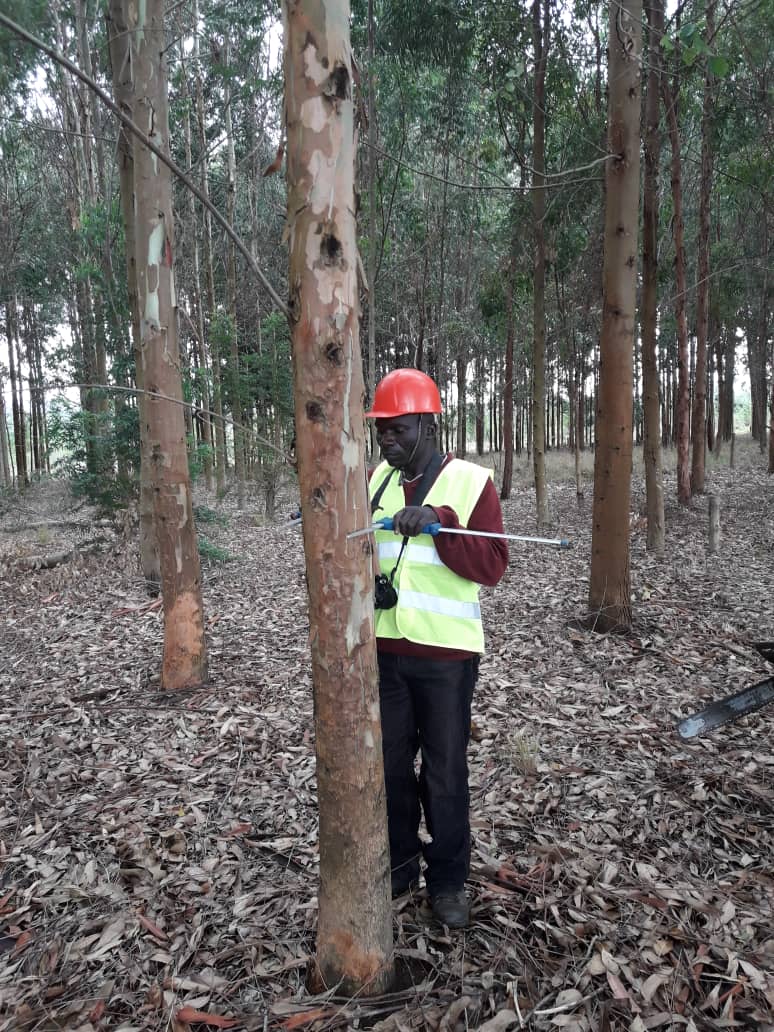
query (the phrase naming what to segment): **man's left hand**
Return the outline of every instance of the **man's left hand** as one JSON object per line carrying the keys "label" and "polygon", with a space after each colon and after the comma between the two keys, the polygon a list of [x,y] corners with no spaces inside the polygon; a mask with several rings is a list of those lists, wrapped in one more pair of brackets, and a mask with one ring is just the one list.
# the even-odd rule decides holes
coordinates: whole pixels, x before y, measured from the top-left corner
{"label": "man's left hand", "polygon": [[438,515],[431,506],[409,506],[397,511],[393,517],[393,528],[396,533],[409,537],[417,536],[430,524],[439,522]]}

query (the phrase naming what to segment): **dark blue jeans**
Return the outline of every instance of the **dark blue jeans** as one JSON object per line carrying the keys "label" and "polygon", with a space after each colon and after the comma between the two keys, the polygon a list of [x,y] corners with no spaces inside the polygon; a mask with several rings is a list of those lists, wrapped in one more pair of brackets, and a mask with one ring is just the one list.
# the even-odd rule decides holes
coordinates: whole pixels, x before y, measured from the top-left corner
{"label": "dark blue jeans", "polygon": [[[425,875],[430,895],[462,888],[469,874],[470,846],[468,769],[466,753],[470,735],[471,703],[478,672],[478,657],[466,660],[445,661],[379,653],[380,695],[389,835],[393,885],[402,888],[419,875],[419,856],[423,853],[427,868]],[[419,841],[420,805],[432,842],[423,847]],[[414,771],[417,752],[422,753],[419,777]]]}

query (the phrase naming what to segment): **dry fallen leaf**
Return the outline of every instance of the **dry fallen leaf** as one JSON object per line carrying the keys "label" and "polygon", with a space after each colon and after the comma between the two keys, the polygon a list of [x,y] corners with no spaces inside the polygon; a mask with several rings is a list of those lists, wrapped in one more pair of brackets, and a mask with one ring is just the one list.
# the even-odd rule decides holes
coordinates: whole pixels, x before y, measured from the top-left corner
{"label": "dry fallen leaf", "polygon": [[479,1032],[504,1032],[516,1025],[519,1020],[515,1012],[509,1009],[503,1009],[494,1016],[479,1027]]}
{"label": "dry fallen leaf", "polygon": [[177,1011],[175,1015],[176,1019],[181,1022],[192,1023],[201,1023],[218,1028],[227,1029],[231,1028],[239,1024],[237,1019],[223,1017],[212,1013],[200,1011],[189,1006],[184,1006]]}

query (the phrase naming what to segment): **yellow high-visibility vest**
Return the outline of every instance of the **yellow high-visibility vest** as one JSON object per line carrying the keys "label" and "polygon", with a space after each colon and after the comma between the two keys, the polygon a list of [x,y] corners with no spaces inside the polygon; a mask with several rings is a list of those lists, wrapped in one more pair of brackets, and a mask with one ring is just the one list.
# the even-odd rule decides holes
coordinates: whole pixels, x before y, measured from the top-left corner
{"label": "yellow high-visibility vest", "polygon": [[[398,594],[398,604],[391,609],[375,611],[376,637],[396,639],[404,638],[419,644],[480,653],[484,652],[484,640],[479,601],[480,585],[455,573],[440,560],[433,536],[421,534],[408,540],[393,582]],[[444,466],[424,500],[423,505],[445,505],[455,509],[461,526],[466,526],[486,484],[492,475],[491,471],[463,460],[453,459]],[[402,537],[390,531],[377,531],[375,535],[380,571],[389,576],[401,550]],[[391,478],[380,499],[380,508],[373,518],[393,514],[405,506],[404,493],[397,474]],[[374,495],[392,468],[383,461],[370,477],[370,496]]]}

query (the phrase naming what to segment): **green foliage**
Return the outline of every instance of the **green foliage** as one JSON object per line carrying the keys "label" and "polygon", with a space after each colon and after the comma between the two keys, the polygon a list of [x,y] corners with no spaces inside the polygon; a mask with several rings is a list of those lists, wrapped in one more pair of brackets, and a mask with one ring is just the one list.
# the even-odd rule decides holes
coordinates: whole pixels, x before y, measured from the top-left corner
{"label": "green foliage", "polygon": [[228,520],[226,516],[204,505],[195,505],[193,508],[193,514],[197,525],[204,523],[209,524],[215,524],[224,527],[228,524]]}
{"label": "green foliage", "polygon": [[206,461],[213,458],[213,451],[212,447],[202,442],[195,444],[192,435],[187,434],[186,439],[189,475],[192,483],[196,483],[200,478],[203,472]]}
{"label": "green foliage", "polygon": [[403,58],[423,58],[443,65],[460,64],[471,49],[475,41],[476,18],[479,5],[472,0],[457,0],[451,3],[444,0],[424,0],[420,4],[414,0],[391,0],[390,4],[385,4],[380,22],[380,39],[382,46]]}
{"label": "green foliage", "polygon": [[730,67],[729,61],[721,55],[710,55],[708,58],[708,66],[713,75],[718,78],[722,78],[728,74]]}
{"label": "green foliage", "polygon": [[198,537],[198,548],[199,554],[202,560],[212,563],[226,563],[234,561],[237,558],[226,550],[210,541],[208,538],[200,533]]}
{"label": "green foliage", "polygon": [[666,55],[671,55],[675,53],[678,43],[682,45],[681,56],[683,63],[689,67],[693,66],[699,57],[705,57],[710,71],[718,78],[723,78],[729,73],[730,64],[727,58],[711,50],[702,35],[706,30],[703,24],[695,22],[686,22],[681,27],[674,40],[668,33],[661,38],[660,45]]}
{"label": "green foliage", "polygon": [[[14,109],[22,111],[30,86],[29,76],[38,58],[36,51],[27,43],[10,30],[0,25],[0,97],[8,98]],[[54,42],[53,26],[50,19],[50,5],[44,0],[3,0],[1,11],[20,26],[49,42]]]}
{"label": "green foliage", "polygon": [[75,497],[84,497],[104,511],[112,512],[125,506],[137,493],[136,479],[129,475],[119,476],[117,469],[123,466],[118,460],[123,459],[127,468],[138,460],[139,448],[139,424],[134,410],[124,409],[116,420],[110,411],[102,412],[84,411],[64,397],[57,397],[51,403],[48,414],[48,437],[53,459],[52,469],[66,478]]}

